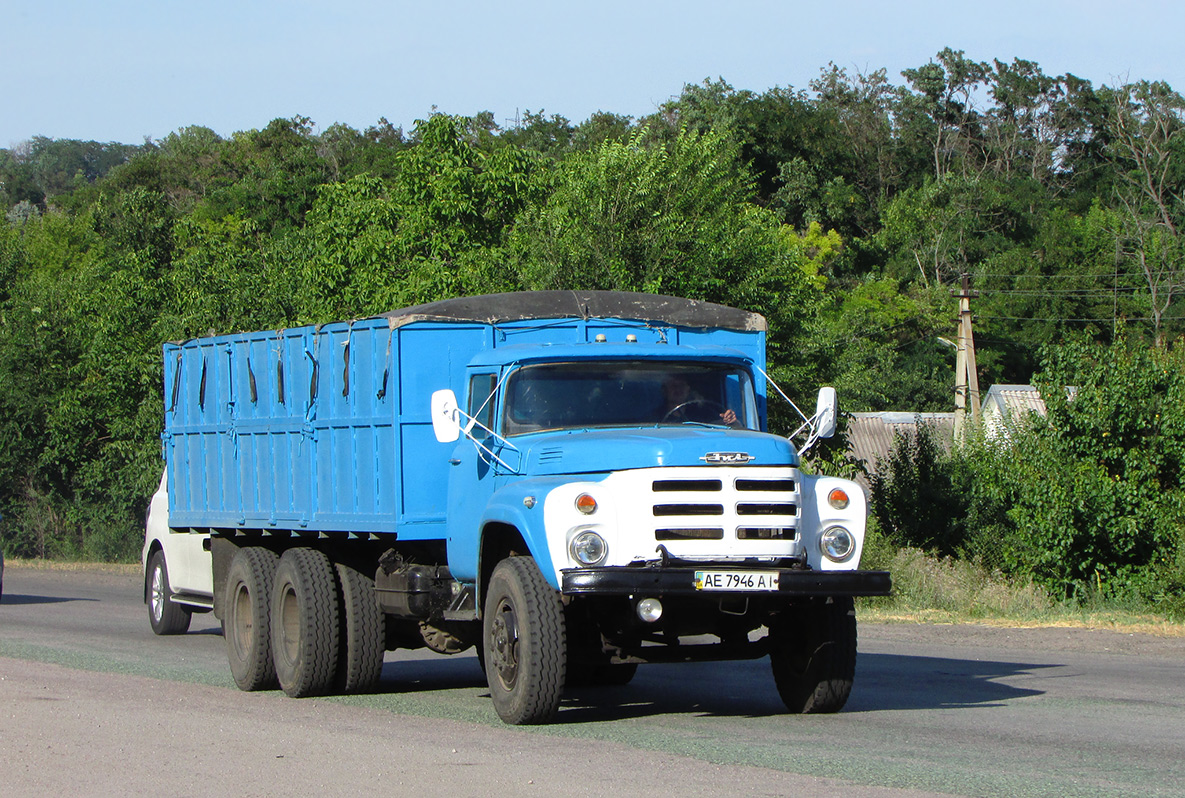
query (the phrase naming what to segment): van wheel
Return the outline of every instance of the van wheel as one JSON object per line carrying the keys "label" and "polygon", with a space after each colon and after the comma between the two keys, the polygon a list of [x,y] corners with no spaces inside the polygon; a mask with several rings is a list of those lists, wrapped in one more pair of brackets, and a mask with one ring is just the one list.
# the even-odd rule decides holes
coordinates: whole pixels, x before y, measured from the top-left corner
{"label": "van wheel", "polygon": [[385,615],[378,607],[373,579],[350,566],[338,562],[336,566],[341,600],[341,630],[338,660],[337,687],[344,692],[366,692],[374,689],[380,679],[386,645]]}
{"label": "van wheel", "polygon": [[276,569],[271,610],[272,649],[276,675],[284,692],[293,698],[326,693],[333,687],[338,659],[339,633],[339,614],[338,591],[334,570],[327,556],[316,549],[303,547],[285,550]]}
{"label": "van wheel", "polygon": [[558,710],[565,679],[566,653],[564,615],[558,593],[549,585],[532,558],[513,557],[501,561],[494,569],[486,594],[483,628],[485,671],[495,709],[505,723],[517,725],[544,723],[552,719]]}
{"label": "van wheel", "polygon": [[273,551],[259,547],[242,547],[234,554],[228,571],[225,591],[223,627],[231,672],[237,686],[245,692],[271,688],[276,682],[270,642],[270,609],[272,588],[278,557]]}
{"label": "van wheel", "polygon": [[770,628],[771,644],[771,665],[778,692],[784,703],[791,712],[806,714],[831,713],[841,710],[850,695],[854,676],[857,647],[857,630],[853,601],[849,596],[829,599],[827,603],[789,608]]}
{"label": "van wheel", "polygon": [[187,607],[173,602],[164,553],[158,550],[150,558],[148,566],[148,577],[149,581],[148,604],[150,626],[156,635],[178,635],[187,632],[191,623],[192,611]]}

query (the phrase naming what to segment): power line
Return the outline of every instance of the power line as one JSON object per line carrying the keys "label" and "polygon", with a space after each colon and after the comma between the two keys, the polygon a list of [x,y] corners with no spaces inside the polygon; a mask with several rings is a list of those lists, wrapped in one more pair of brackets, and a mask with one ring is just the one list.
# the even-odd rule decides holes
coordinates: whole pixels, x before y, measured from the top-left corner
{"label": "power line", "polygon": [[[1015,317],[1001,316],[989,313],[984,313],[977,311],[976,315],[981,318],[1011,321],[1034,321],[1057,322],[1104,322],[1111,323],[1115,321],[1115,317],[1070,318],[1060,317]],[[1120,318],[1128,322],[1156,322],[1155,317],[1135,317],[1125,316]],[[1178,316],[1174,317],[1162,317],[1159,323],[1163,323],[1185,320],[1185,316]]]}
{"label": "power line", "polygon": [[1090,296],[1108,297],[1120,292],[1134,292],[1146,290],[1146,286],[1122,286],[1112,289],[1087,288],[1075,289],[977,289],[981,295],[1044,296],[1054,294],[1058,295],[1092,297]]}
{"label": "power line", "polygon": [[1031,273],[1016,273],[1012,274],[1000,273],[986,273],[973,275],[977,279],[988,278],[1011,279],[1031,278],[1036,279],[1101,279],[1114,280],[1119,278],[1138,277],[1139,275],[1133,273],[1121,272],[1099,273],[1080,273],[1064,272],[1053,274]]}

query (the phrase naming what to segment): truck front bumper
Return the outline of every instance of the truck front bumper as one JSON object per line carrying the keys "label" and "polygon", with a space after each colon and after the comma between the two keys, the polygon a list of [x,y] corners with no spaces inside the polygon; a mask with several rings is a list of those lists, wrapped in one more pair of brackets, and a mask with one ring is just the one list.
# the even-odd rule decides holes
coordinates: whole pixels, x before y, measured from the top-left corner
{"label": "truck front bumper", "polygon": [[[786,597],[867,596],[885,596],[891,593],[891,575],[885,571],[821,571],[790,569],[737,568],[733,566],[705,565],[701,566],[637,567],[600,567],[562,570],[562,594],[570,595],[679,596],[702,595],[722,595],[720,590],[707,591],[697,587],[697,572],[750,570],[767,574],[778,573],[778,588],[763,594]],[[739,595],[755,595],[743,589],[729,592]]]}

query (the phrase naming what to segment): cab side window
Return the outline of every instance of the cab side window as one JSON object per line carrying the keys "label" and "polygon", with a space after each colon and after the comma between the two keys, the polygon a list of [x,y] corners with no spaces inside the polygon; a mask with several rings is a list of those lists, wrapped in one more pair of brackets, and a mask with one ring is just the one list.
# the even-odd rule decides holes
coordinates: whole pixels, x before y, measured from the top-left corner
{"label": "cab side window", "polygon": [[494,400],[492,396],[497,384],[495,374],[479,374],[471,377],[469,386],[468,405],[467,411],[469,415],[475,418],[479,424],[488,429],[492,429]]}

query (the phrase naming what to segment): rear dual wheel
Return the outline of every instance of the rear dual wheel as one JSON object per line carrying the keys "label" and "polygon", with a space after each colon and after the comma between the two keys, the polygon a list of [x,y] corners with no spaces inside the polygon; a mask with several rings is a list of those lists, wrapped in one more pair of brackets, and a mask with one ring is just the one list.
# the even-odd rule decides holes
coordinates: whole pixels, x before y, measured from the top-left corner
{"label": "rear dual wheel", "polygon": [[238,687],[245,691],[257,691],[275,686],[276,678],[271,649],[270,616],[271,598],[278,557],[273,551],[259,547],[242,547],[234,554],[227,575],[225,594],[223,626],[231,673]]}
{"label": "rear dual wheel", "polygon": [[316,549],[302,547],[285,550],[276,569],[271,610],[271,640],[276,673],[281,689],[291,697],[301,697],[326,693],[334,686],[339,652],[339,604],[334,569],[328,557]]}
{"label": "rear dual wheel", "polygon": [[366,692],[373,690],[380,680],[386,646],[386,616],[378,607],[373,579],[349,565],[338,563],[336,567],[341,600],[341,632],[336,685],[340,691],[349,693]]}
{"label": "rear dual wheel", "polygon": [[229,661],[236,684],[243,690],[251,691],[271,688],[278,682],[287,694],[297,697],[332,692],[361,692],[373,689],[380,677],[385,649],[385,619],[375,600],[373,580],[350,565],[332,564],[325,554],[313,548],[290,548],[282,557],[263,547],[244,547],[236,551],[227,575],[224,627]]}

